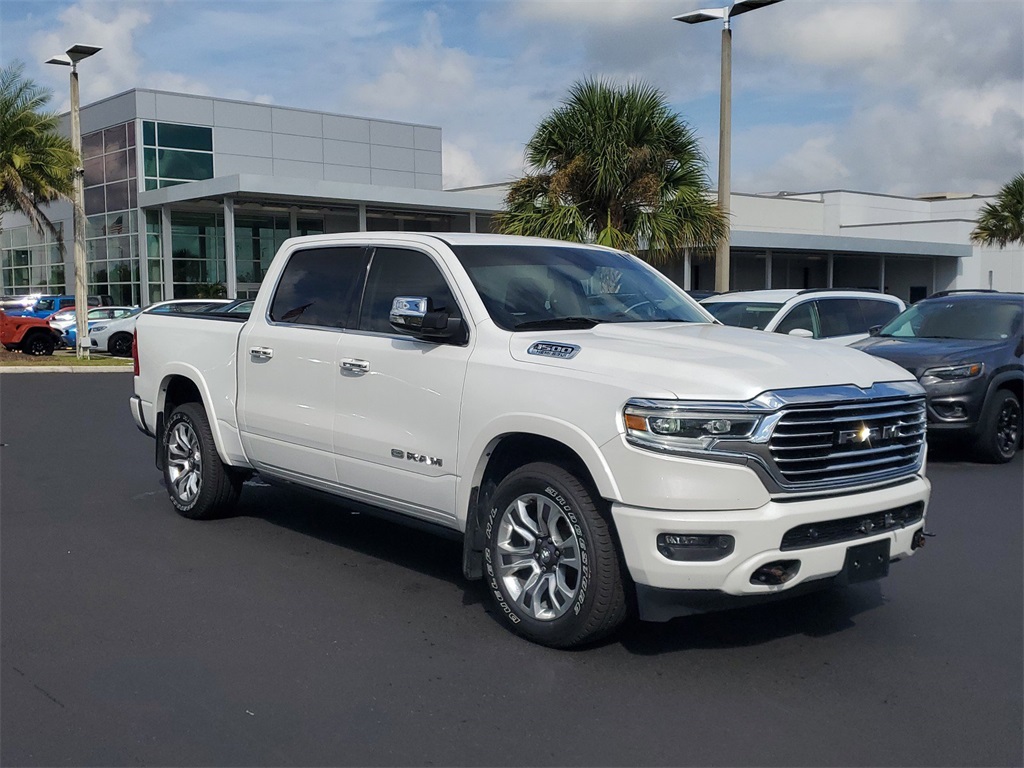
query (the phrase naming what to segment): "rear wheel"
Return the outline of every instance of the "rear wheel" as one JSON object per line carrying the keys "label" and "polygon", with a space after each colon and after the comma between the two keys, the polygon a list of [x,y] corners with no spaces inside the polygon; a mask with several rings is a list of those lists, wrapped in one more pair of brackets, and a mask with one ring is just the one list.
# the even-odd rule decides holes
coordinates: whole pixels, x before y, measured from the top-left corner
{"label": "rear wheel", "polygon": [[132,335],[127,333],[116,333],[108,340],[108,351],[111,355],[124,357],[131,355],[132,341]]}
{"label": "rear wheel", "polygon": [[1012,392],[1005,390],[1000,390],[994,393],[990,401],[986,406],[980,422],[980,429],[976,446],[978,455],[981,459],[990,463],[1005,463],[1012,459],[1020,443],[1022,432],[1022,417],[1021,404]]}
{"label": "rear wheel", "polygon": [[191,519],[210,519],[227,515],[237,502],[241,488],[240,476],[232,472],[221,462],[204,409],[198,403],[186,403],[176,408],[171,414],[162,438],[165,483],[172,503],[180,514]]}
{"label": "rear wheel", "polygon": [[29,335],[22,343],[22,349],[24,353],[35,356],[45,356],[52,355],[56,345],[55,339],[49,334],[40,332],[36,332]]}
{"label": "rear wheel", "polygon": [[484,555],[485,578],[500,617],[511,630],[535,642],[552,647],[567,648],[592,642],[613,631],[626,617],[626,601],[618,554],[608,520],[602,515],[596,500],[579,478],[556,464],[533,463],[513,471],[497,486],[486,524],[487,544]]}

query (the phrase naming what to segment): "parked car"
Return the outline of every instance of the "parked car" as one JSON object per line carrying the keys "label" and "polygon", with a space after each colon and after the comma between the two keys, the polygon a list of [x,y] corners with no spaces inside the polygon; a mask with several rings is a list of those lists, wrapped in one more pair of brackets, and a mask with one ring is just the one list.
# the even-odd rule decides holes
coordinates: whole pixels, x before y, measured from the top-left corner
{"label": "parked car", "polygon": [[42,356],[51,355],[59,342],[60,336],[44,319],[12,315],[0,310],[0,342],[7,351],[18,351],[35,356]]}
{"label": "parked car", "polygon": [[28,308],[35,304],[42,295],[38,293],[26,295],[10,295],[0,296],[0,310],[10,313],[19,312]]}
{"label": "parked car", "polygon": [[977,293],[959,292],[941,293],[918,302],[866,339],[852,345],[869,354],[896,362],[917,377],[926,391],[929,436],[941,439],[953,437],[968,443],[982,460],[997,463],[1009,461],[1022,444],[1022,401],[1024,397],[1024,295],[986,291]]}
{"label": "parked car", "polygon": [[702,300],[702,305],[723,324],[828,341],[847,345],[868,336],[869,329],[886,323],[906,308],[905,302],[895,296],[870,291],[835,289],[761,290],[719,294]]}
{"label": "parked car", "polygon": [[[87,323],[92,323],[96,321],[116,319],[130,314],[134,308],[126,306],[93,307],[87,311],[86,316]],[[76,325],[76,308],[72,306],[60,310],[49,316],[47,320],[51,327],[61,333]]]}
{"label": "parked car", "polygon": [[[30,307],[23,310],[10,312],[9,314],[15,316],[46,318],[58,311],[75,305],[75,295],[43,295]],[[92,307],[113,305],[112,298],[108,295],[91,295],[86,297],[88,306]]]}
{"label": "parked car", "polygon": [[[115,356],[127,356],[131,354],[132,339],[137,318],[143,311],[157,313],[201,312],[211,308],[232,303],[229,299],[180,299],[158,302],[150,305],[144,309],[136,308],[125,316],[106,323],[100,322],[89,328],[90,347],[95,350],[104,350]],[[72,326],[64,336],[64,341],[74,348],[77,340],[75,330]]]}

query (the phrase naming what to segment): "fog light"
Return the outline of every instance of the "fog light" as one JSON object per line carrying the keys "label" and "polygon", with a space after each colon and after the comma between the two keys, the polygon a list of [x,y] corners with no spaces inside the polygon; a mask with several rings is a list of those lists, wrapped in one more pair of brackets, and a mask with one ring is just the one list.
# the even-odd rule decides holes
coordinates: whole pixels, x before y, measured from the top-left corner
{"label": "fog light", "polygon": [[749,581],[753,584],[767,585],[771,586],[784,584],[797,575],[801,564],[799,560],[782,560],[772,562],[760,567],[752,575]]}
{"label": "fog light", "polygon": [[662,533],[657,538],[657,547],[659,552],[668,559],[679,561],[716,561],[722,559],[733,553],[735,546],[734,536],[713,534],[672,534]]}
{"label": "fog light", "polygon": [[937,402],[933,404],[934,411],[943,419],[962,420],[967,417],[966,406],[961,402],[952,401],[954,402]]}

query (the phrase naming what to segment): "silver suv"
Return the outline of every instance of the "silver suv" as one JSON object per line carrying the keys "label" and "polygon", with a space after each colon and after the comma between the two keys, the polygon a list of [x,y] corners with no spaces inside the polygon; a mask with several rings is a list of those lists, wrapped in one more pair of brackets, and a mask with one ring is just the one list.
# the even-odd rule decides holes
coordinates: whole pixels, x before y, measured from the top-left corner
{"label": "silver suv", "polygon": [[905,309],[905,303],[896,296],[869,291],[834,289],[777,290],[773,289],[726,293],[709,297],[701,301],[702,306],[724,324],[791,335],[804,338],[813,338],[846,345],[867,337],[871,327],[882,326]]}

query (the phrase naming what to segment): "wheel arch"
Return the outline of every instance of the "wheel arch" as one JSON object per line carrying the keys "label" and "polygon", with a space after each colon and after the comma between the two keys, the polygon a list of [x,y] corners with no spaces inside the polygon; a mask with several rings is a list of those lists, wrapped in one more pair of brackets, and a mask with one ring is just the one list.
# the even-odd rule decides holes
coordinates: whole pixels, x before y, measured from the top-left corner
{"label": "wheel arch", "polygon": [[[464,476],[466,480],[460,490],[457,513],[464,535],[463,571],[467,579],[481,578],[481,561],[484,544],[482,517],[497,486],[504,477],[520,466],[539,461],[545,461],[565,467],[590,489],[595,501],[617,498],[618,490],[606,461],[596,445],[576,427],[560,422],[534,423],[534,429],[512,429],[495,434],[469,456],[476,456],[476,464]],[[614,531],[614,523],[609,515],[609,523]]]}
{"label": "wheel arch", "polygon": [[158,389],[156,408],[157,418],[157,434],[158,444],[163,435],[163,429],[170,415],[176,407],[188,402],[195,402],[202,406],[210,426],[216,448],[222,462],[229,464],[224,447],[224,437],[221,431],[221,425],[212,406],[213,400],[205,381],[198,371],[182,364],[181,367],[165,372]]}

